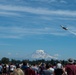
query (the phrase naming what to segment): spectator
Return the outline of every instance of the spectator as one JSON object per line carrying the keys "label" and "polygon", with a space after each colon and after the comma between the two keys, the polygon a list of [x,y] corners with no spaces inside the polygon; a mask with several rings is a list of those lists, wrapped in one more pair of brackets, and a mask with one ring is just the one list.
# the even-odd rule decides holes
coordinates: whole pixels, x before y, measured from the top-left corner
{"label": "spectator", "polygon": [[1,63],[0,64],[0,74],[2,74],[2,68],[3,70]]}
{"label": "spectator", "polygon": [[76,75],[76,66],[74,64],[74,60],[71,58],[68,59],[68,63],[65,67],[65,71],[67,72],[67,75]]}
{"label": "spectator", "polygon": [[43,71],[46,67],[46,64],[45,63],[41,63],[41,65],[39,67],[39,74],[41,75]]}
{"label": "spectator", "polygon": [[52,64],[49,63],[50,68],[49,68],[51,72],[51,75],[55,74],[54,73],[54,69],[52,65]]}
{"label": "spectator", "polygon": [[34,63],[31,67],[31,69],[35,71],[36,74],[38,74],[38,66],[35,64]]}
{"label": "spectator", "polygon": [[7,68],[5,63],[3,66],[3,75],[7,75]]}
{"label": "spectator", "polygon": [[24,75],[24,72],[20,69],[19,65],[20,64],[16,65],[16,70],[15,68],[12,74],[13,75]]}
{"label": "spectator", "polygon": [[53,73],[50,69],[50,64],[47,63],[46,65],[46,69],[44,70],[43,71],[41,75],[53,75]]}
{"label": "spectator", "polygon": [[54,75],[62,75],[64,73],[62,64],[59,62],[58,62],[54,71]]}
{"label": "spectator", "polygon": [[25,75],[36,75],[34,70],[31,69],[28,65],[26,61],[24,61],[22,67],[21,68],[23,71]]}
{"label": "spectator", "polygon": [[16,66],[12,63],[10,65],[10,72],[12,73],[14,70],[15,68],[16,70]]}

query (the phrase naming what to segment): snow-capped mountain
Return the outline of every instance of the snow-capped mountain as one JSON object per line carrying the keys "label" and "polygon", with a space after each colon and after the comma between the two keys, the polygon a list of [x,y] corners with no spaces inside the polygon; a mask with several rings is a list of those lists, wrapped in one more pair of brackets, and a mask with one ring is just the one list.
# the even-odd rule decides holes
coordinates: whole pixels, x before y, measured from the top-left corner
{"label": "snow-capped mountain", "polygon": [[31,58],[36,59],[58,59],[55,57],[50,55],[45,52],[43,51],[45,50],[35,50],[37,51],[33,53],[31,57]]}

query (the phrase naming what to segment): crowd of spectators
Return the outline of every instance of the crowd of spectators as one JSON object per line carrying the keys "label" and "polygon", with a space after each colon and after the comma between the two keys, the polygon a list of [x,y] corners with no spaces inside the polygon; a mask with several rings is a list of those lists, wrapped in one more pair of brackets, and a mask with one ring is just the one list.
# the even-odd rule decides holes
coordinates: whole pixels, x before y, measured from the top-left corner
{"label": "crowd of spectators", "polygon": [[33,64],[34,65],[27,64],[29,63],[25,61],[21,64],[11,64],[13,63],[9,64],[0,64],[0,75],[76,75],[76,64],[72,58],[68,59],[68,60],[66,65],[64,65],[59,61],[60,62],[56,63],[56,65],[52,65],[51,63],[47,63]]}

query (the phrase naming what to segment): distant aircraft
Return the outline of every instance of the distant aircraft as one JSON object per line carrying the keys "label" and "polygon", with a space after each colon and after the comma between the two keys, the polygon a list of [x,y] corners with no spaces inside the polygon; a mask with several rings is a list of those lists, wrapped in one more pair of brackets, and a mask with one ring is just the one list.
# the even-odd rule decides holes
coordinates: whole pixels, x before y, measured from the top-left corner
{"label": "distant aircraft", "polygon": [[64,30],[68,30],[69,29],[65,27],[61,25],[60,25]]}

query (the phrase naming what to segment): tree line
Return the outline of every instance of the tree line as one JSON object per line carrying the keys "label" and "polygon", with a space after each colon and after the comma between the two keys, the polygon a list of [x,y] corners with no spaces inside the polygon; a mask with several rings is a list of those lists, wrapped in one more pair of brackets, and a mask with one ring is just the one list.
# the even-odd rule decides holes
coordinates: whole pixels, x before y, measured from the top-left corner
{"label": "tree line", "polygon": [[[18,64],[16,63],[20,64],[24,61],[26,61],[30,64],[38,64],[42,62],[43,63],[52,63],[50,64],[54,65],[59,62],[60,62],[64,65],[68,64],[67,63],[67,61],[65,60],[53,60],[55,59],[46,60],[42,59],[38,60],[40,59],[36,60],[32,60],[26,59],[22,60],[10,59],[12,60],[8,59],[10,58],[4,57],[0,60],[0,63],[5,64],[9,64],[11,62],[14,64]],[[76,61],[76,60],[75,59],[75,61]]]}

